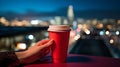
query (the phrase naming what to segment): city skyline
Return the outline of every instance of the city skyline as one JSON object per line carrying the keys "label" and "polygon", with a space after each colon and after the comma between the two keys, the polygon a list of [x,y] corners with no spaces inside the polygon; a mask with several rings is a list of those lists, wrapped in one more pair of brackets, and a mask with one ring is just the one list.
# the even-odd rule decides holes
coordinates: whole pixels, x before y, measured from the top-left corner
{"label": "city skyline", "polygon": [[96,0],[98,1],[94,0],[56,0],[58,1],[54,0],[0,0],[0,9],[1,7],[0,11],[12,11],[20,13],[24,13],[28,10],[32,10],[40,12],[53,12],[60,9],[66,8],[70,5],[73,5],[75,11],[78,10],[120,10],[120,7],[117,6],[120,6],[119,2],[120,4],[120,1],[118,0]]}
{"label": "city skyline", "polygon": [[119,11],[120,13],[120,7],[117,6],[120,6],[120,1],[118,0],[96,0],[98,1],[94,0],[56,0],[58,1],[54,0],[0,0],[0,16],[3,16],[8,17],[8,16],[12,17],[29,16],[63,16],[67,17],[67,12],[69,5],[72,5],[74,9],[73,8],[75,16],[75,17],[90,18],[113,18],[118,19],[120,14]]}

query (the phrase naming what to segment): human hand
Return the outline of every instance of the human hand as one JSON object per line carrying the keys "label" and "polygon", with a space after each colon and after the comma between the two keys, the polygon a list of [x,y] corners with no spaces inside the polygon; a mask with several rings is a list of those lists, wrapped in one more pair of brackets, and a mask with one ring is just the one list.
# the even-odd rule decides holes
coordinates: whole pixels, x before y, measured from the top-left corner
{"label": "human hand", "polygon": [[24,64],[27,63],[31,63],[41,58],[42,58],[49,53],[50,49],[51,44],[52,46],[53,40],[46,39],[48,40],[43,40],[38,42],[33,46],[28,49],[28,50],[21,52],[16,52],[16,54],[18,58],[20,61],[20,63]]}

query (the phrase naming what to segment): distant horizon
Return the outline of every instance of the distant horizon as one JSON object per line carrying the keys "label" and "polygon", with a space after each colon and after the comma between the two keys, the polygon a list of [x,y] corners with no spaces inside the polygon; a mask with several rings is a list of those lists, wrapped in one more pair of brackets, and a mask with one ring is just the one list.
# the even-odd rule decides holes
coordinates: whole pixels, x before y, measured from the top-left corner
{"label": "distant horizon", "polygon": [[119,5],[120,1],[120,0],[0,0],[0,16],[4,16],[8,18],[23,17],[28,16],[33,17],[38,16],[42,17],[47,16],[62,16],[67,17],[67,12],[69,5],[72,5],[74,10],[75,16],[75,18],[79,17],[84,18],[110,18],[119,19],[120,13],[120,6],[119,8],[120,4]]}
{"label": "distant horizon", "polygon": [[[16,18],[23,17],[45,17],[50,16],[48,17],[58,16],[62,16],[67,17],[67,9],[63,8],[63,9],[56,10],[55,12],[41,12],[33,10],[30,10],[25,13],[20,13],[12,11],[8,11],[4,12],[5,11],[0,11],[0,17],[2,17],[2,16],[7,18],[10,19],[11,18],[12,19],[18,17]],[[89,18],[87,19],[92,18],[96,18],[100,19],[105,18],[120,19],[120,10],[97,10],[93,9],[95,10],[77,10],[75,11],[74,9],[74,12],[75,18],[79,18],[77,17],[82,18]]]}
{"label": "distant horizon", "polygon": [[1,10],[4,11],[12,11],[20,13],[23,13],[30,9],[33,10],[43,12],[53,12],[62,8],[68,8],[69,5],[72,5],[75,11],[78,10],[94,10],[92,9],[99,10],[120,10],[120,6],[119,8],[120,4],[119,5],[120,1],[120,0],[0,0],[0,9],[1,7],[0,12]]}

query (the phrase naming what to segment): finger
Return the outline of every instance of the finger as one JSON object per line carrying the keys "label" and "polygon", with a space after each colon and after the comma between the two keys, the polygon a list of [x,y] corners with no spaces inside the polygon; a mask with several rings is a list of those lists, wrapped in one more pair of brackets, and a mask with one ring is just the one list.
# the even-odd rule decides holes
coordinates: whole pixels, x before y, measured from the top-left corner
{"label": "finger", "polygon": [[46,50],[45,52],[38,56],[41,58],[47,55],[50,51],[51,50]]}
{"label": "finger", "polygon": [[51,40],[41,46],[41,47],[46,48],[44,47],[48,47],[53,44],[53,43],[54,42],[52,38]]}
{"label": "finger", "polygon": [[49,48],[45,48],[39,51],[42,53],[43,53],[47,51],[48,49],[49,51]]}
{"label": "finger", "polygon": [[[44,44],[50,41],[50,39],[46,39],[44,40],[39,41],[33,46],[39,46]],[[32,47],[27,48],[30,49]]]}
{"label": "finger", "polygon": [[49,39],[45,39],[47,40],[42,40],[36,43],[37,47],[38,46],[42,45],[48,42],[49,41],[51,40]]}
{"label": "finger", "polygon": [[50,49],[46,49],[48,50],[44,50],[40,53],[43,54],[48,54],[50,51]]}

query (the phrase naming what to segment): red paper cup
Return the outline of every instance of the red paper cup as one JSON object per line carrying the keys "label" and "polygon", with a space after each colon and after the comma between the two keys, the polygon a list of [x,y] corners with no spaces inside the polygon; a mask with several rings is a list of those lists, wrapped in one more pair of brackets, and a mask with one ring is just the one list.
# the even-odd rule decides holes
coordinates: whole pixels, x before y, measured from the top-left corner
{"label": "red paper cup", "polygon": [[54,41],[54,43],[51,48],[52,52],[52,59],[53,63],[65,63],[66,62],[67,54],[69,40],[70,28],[70,26],[66,25],[50,25],[48,29],[49,33],[50,40],[51,39],[55,40]]}

